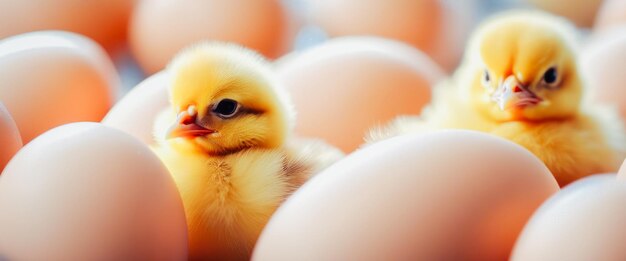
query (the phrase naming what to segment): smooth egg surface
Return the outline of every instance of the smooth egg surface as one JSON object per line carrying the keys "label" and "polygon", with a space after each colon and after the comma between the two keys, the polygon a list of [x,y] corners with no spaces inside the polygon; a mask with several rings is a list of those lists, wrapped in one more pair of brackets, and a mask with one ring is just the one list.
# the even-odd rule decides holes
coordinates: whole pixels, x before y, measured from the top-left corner
{"label": "smooth egg surface", "polygon": [[612,107],[620,112],[623,120],[626,121],[626,90],[624,83],[626,83],[626,74],[622,72],[626,65],[626,25],[603,33],[591,39],[581,56],[580,66],[590,88],[590,96],[594,102]]}
{"label": "smooth egg surface", "polygon": [[400,42],[376,37],[346,37],[334,39],[300,53],[294,53],[280,60],[276,65],[279,78],[292,97],[298,116],[295,132],[300,136],[321,138],[347,152],[352,151],[363,143],[363,137],[369,128],[385,123],[399,115],[409,114],[414,115],[419,114],[423,106],[429,102],[431,97],[431,85],[443,78],[444,74],[439,67],[420,51]]}
{"label": "smooth egg surface", "polygon": [[13,156],[22,146],[22,141],[20,136],[19,131],[12,117],[2,103],[0,103],[0,174],[8,162]]}
{"label": "smooth egg surface", "polygon": [[625,160],[622,165],[618,172],[618,179],[626,179],[626,160]]}
{"label": "smooth egg surface", "polygon": [[620,0],[605,0],[602,5],[597,16],[594,29],[599,31],[612,28],[618,26],[626,26],[626,1]]}
{"label": "smooth egg surface", "polygon": [[253,260],[261,261],[268,260],[506,260],[518,235],[526,221],[543,201],[559,190],[557,183],[543,163],[529,152],[514,143],[479,132],[451,130],[418,135],[408,135],[379,142],[357,151],[319,174],[306,184],[281,206],[263,231],[255,250]]}
{"label": "smooth egg surface", "polygon": [[112,105],[120,87],[120,82],[113,65],[102,48],[94,42],[78,34],[58,31],[42,31],[15,36],[0,41],[0,102],[4,103],[19,128],[23,142],[27,143],[38,135],[50,129],[70,122],[87,121],[100,121]]}
{"label": "smooth egg surface", "polygon": [[523,230],[513,252],[511,260],[626,260],[626,249],[622,246],[626,239],[626,180],[617,180],[614,174],[605,174],[586,177],[565,187],[540,207]]}
{"label": "smooth egg surface", "polygon": [[332,37],[352,35],[374,35],[402,41],[412,45],[422,50],[432,50],[442,27],[442,7],[439,1],[432,0],[416,1],[393,0],[387,1],[368,0],[364,1],[352,0],[339,1],[327,0],[310,0],[309,3],[312,20],[326,31]]}
{"label": "smooth egg surface", "polygon": [[47,30],[64,30],[81,34],[94,40],[109,50],[113,50],[122,46],[126,37],[128,21],[136,0],[91,0],[87,1],[77,0],[0,0],[0,39],[11,36],[34,31]]}
{"label": "smooth egg surface", "polygon": [[553,13],[557,15],[565,17],[571,20],[579,26],[584,27],[591,27],[595,20],[596,15],[604,0],[525,0],[528,2],[540,8]]}
{"label": "smooth egg surface", "polygon": [[150,74],[163,69],[173,56],[183,48],[199,41],[208,40],[234,42],[255,50],[270,58],[275,58],[284,52],[285,44],[284,38],[289,32],[287,11],[280,0],[231,0],[227,1],[217,0],[180,0],[176,1],[166,0],[142,0],[138,4],[133,15],[130,30],[130,43],[133,52],[139,63],[146,72]]}
{"label": "smooth egg surface", "polygon": [[105,125],[113,127],[132,135],[147,144],[153,144],[155,141],[153,135],[153,128],[155,120],[158,114],[169,106],[167,86],[168,86],[168,80],[166,72],[159,72],[149,77],[136,86],[111,108],[102,121]]}
{"label": "smooth egg surface", "polygon": [[6,167],[0,179],[0,260],[187,260],[187,232],[182,202],[175,184],[165,167],[147,146],[130,135],[98,123],[72,123],[51,130],[38,137],[19,151]]}

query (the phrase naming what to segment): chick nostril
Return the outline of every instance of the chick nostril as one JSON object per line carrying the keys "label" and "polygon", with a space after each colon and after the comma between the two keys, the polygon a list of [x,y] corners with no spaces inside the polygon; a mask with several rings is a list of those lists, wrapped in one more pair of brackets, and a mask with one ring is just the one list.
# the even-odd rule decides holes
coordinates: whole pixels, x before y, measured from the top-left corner
{"label": "chick nostril", "polygon": [[513,92],[515,93],[522,92],[522,89],[518,86],[517,85],[513,87]]}
{"label": "chick nostril", "polygon": [[193,121],[192,117],[186,117],[180,120],[182,121],[180,123],[184,125],[188,125],[194,123],[194,119]]}
{"label": "chick nostril", "polygon": [[191,116],[185,112],[184,112],[180,114],[178,118],[178,123],[182,125],[186,125],[193,124],[195,121],[195,117],[193,116]]}

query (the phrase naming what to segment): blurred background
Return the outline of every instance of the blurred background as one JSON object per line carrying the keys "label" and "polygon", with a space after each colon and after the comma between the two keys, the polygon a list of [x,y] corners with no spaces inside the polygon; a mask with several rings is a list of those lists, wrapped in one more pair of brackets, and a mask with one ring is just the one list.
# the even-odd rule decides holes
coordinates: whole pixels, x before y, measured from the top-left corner
{"label": "blurred background", "polygon": [[[350,152],[362,142],[362,134],[369,128],[403,114],[418,114],[430,98],[430,87],[450,73],[458,66],[467,40],[473,29],[485,18],[497,12],[519,8],[545,10],[570,20],[580,29],[582,46],[581,63],[597,94],[592,98],[616,105],[626,116],[626,90],[621,85],[625,64],[626,1],[618,0],[269,0],[0,0],[0,80],[0,100],[15,120],[25,143],[51,127],[74,121],[100,121],[104,117],[104,123],[124,130],[146,141],[150,142],[152,117],[133,117],[132,111],[151,115],[167,104],[162,76],[157,75],[180,49],[200,41],[212,40],[234,42],[256,50],[275,63],[279,78],[291,93],[300,116],[295,130],[301,135],[322,138]],[[340,135],[319,127],[337,123],[345,132]],[[308,101],[322,99],[327,101],[323,108]],[[48,115],[34,115],[37,110],[46,110]],[[132,89],[138,89],[134,95],[124,96]]]}
{"label": "blurred background", "polygon": [[[467,0],[463,1],[445,0],[395,0],[391,1],[373,0],[362,1],[350,0],[283,0],[275,4],[273,0],[239,0],[235,1],[217,0],[187,1],[141,0],[0,0],[0,39],[32,31],[45,30],[65,30],[82,34],[93,39],[106,48],[114,61],[125,89],[130,89],[147,76],[160,69],[173,54],[175,47],[186,45],[202,39],[237,41],[256,49],[273,59],[294,50],[302,50],[321,43],[330,37],[346,35],[378,35],[406,42],[422,50],[443,67],[449,71],[457,65],[460,53],[468,35],[477,23],[491,14],[512,8],[541,8],[569,18],[582,28],[588,31],[599,21],[602,27],[607,20],[616,18],[596,19],[603,0]],[[281,17],[281,12],[286,12],[286,17]]]}

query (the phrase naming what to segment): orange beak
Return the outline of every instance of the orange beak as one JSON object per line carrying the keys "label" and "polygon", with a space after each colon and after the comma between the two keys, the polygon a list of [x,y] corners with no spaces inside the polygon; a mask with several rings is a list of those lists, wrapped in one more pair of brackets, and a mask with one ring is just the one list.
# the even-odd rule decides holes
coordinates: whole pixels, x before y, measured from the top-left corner
{"label": "orange beak", "polygon": [[521,109],[530,106],[534,106],[543,100],[525,86],[520,83],[515,77],[516,76],[511,75],[505,79],[505,80],[492,96],[492,100],[497,103],[501,110],[512,108]]}
{"label": "orange beak", "polygon": [[178,138],[195,138],[195,137],[208,135],[214,133],[215,131],[204,127],[196,123],[197,112],[195,111],[195,107],[190,106],[190,107],[187,111],[183,111],[178,114],[176,122],[168,131],[166,137],[167,139]]}

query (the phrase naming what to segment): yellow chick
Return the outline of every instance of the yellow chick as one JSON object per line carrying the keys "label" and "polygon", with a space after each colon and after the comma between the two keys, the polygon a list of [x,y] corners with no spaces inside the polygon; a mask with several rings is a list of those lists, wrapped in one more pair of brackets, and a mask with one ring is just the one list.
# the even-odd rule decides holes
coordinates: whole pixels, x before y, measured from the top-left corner
{"label": "yellow chick", "polygon": [[522,145],[543,161],[551,171],[561,186],[587,175],[615,171],[626,154],[626,135],[623,125],[615,111],[593,104],[587,103],[585,99],[585,83],[578,70],[576,59],[576,29],[564,19],[540,12],[516,11],[502,14],[490,19],[478,28],[471,39],[462,64],[451,78],[436,86],[433,100],[420,117],[400,117],[387,126],[372,130],[368,138],[370,142],[410,132],[420,132],[451,128],[472,129],[491,133]]}
{"label": "yellow chick", "polygon": [[167,68],[171,78],[170,95],[171,108],[159,116],[155,124],[155,134],[159,144],[153,148],[171,173],[181,194],[186,214],[189,237],[189,260],[245,260],[249,258],[254,245],[265,224],[276,209],[286,198],[313,175],[342,156],[338,150],[317,141],[291,139],[291,129],[294,122],[294,113],[286,95],[276,82],[267,62],[254,52],[235,45],[216,43],[196,45],[185,50],[176,57]]}

